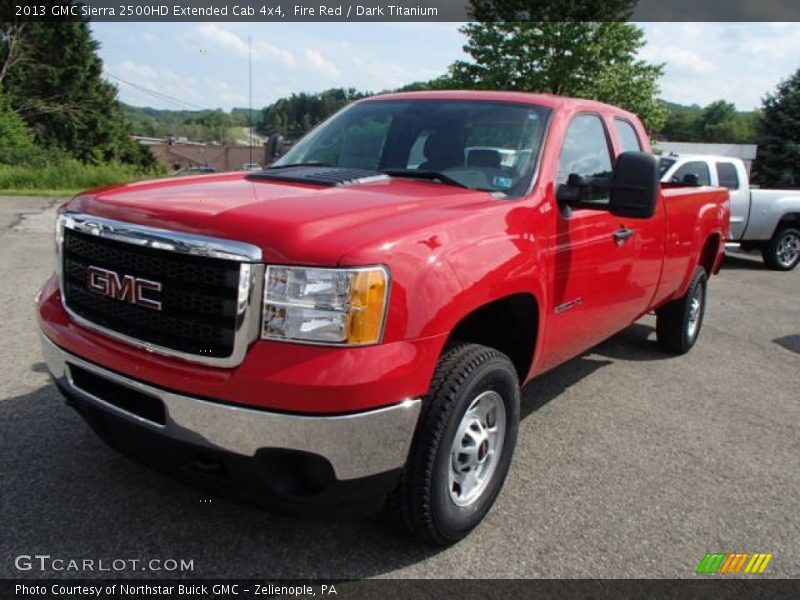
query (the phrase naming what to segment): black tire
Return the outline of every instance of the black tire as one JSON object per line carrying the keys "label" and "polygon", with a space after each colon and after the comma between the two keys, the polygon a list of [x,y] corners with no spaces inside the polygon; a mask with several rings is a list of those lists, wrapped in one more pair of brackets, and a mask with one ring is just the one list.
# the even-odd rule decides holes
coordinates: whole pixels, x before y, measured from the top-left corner
{"label": "black tire", "polygon": [[[657,341],[661,348],[671,353],[680,355],[688,352],[696,342],[699,336],[706,307],[707,277],[704,267],[697,266],[687,293],[683,296],[668,303],[656,311],[657,319]],[[693,302],[696,298],[700,301],[698,312],[693,311]]]}
{"label": "black tire", "polygon": [[[762,255],[764,262],[768,268],[778,271],[789,271],[795,268],[800,262],[800,229],[793,226],[785,226],[778,229],[772,239],[762,247]],[[788,247],[790,244],[792,248]]]}
{"label": "black tire", "polygon": [[[486,515],[501,490],[510,466],[518,432],[520,391],[516,370],[507,356],[492,348],[473,344],[460,344],[448,350],[440,360],[429,392],[424,400],[422,411],[410,452],[400,483],[389,499],[390,512],[417,538],[434,545],[448,545],[466,536]],[[487,476],[481,493],[468,505],[460,506],[453,500],[448,478],[453,460],[451,452],[457,444],[456,437],[468,411],[479,397],[491,397],[499,409],[500,402],[495,396],[500,395],[505,414],[504,440],[495,442],[500,450],[492,470]]]}

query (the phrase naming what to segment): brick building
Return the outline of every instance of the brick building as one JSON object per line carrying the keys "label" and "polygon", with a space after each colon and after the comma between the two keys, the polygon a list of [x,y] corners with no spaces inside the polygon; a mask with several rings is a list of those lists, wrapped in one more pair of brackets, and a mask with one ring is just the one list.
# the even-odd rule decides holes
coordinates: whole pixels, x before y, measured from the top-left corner
{"label": "brick building", "polygon": [[227,171],[240,170],[243,164],[253,162],[263,166],[266,161],[266,151],[265,147],[241,145],[220,145],[189,143],[171,143],[155,141],[145,143],[151,150],[159,165],[163,165],[170,171],[196,166],[210,166],[219,171]]}

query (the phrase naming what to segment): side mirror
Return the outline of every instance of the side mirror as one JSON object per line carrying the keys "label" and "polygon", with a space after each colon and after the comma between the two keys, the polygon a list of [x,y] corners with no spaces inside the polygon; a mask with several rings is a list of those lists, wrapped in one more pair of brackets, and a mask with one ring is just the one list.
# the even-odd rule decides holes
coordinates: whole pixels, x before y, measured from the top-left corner
{"label": "side mirror", "polygon": [[[657,203],[660,184],[658,159],[653,155],[642,152],[626,152],[618,156],[612,177],[585,177],[575,174],[570,174],[566,183],[559,186],[556,191],[556,198],[565,216],[569,217],[573,209],[582,208],[589,208],[597,210],[605,210],[617,216],[642,219],[648,219],[654,215]],[[588,188],[609,190],[609,199],[605,202],[585,200],[585,191]]]}
{"label": "side mirror", "polygon": [[618,156],[610,184],[610,200],[608,208],[611,213],[618,216],[641,219],[651,218],[655,213],[659,191],[659,165],[658,160],[654,155],[642,152],[625,152]]}
{"label": "side mirror", "polygon": [[579,207],[582,201],[583,195],[583,191],[588,184],[587,180],[574,173],[569,175],[566,183],[559,185],[556,191],[556,198],[559,205],[564,209],[571,211],[571,209]]}

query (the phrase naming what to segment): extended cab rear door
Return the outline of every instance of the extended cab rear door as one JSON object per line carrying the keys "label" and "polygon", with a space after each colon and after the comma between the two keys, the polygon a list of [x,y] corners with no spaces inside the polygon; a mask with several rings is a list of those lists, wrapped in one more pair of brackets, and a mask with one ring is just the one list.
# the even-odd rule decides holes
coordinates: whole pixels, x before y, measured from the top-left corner
{"label": "extended cab rear door", "polygon": [[751,202],[747,173],[741,161],[727,160],[721,157],[715,161],[712,184],[716,186],[727,188],[730,194],[731,211],[730,228],[730,239],[735,240],[741,239],[743,235],[748,221]]}

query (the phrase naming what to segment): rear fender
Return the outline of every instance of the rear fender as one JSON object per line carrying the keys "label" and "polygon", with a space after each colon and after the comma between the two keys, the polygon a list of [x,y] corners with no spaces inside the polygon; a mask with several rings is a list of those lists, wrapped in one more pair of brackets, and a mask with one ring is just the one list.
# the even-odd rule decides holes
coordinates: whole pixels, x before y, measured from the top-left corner
{"label": "rear fender", "polygon": [[[730,213],[729,192],[720,190],[720,194],[725,196],[725,202],[708,202],[700,208],[691,248],[691,258],[688,264],[689,266],[676,296],[681,297],[686,294],[693,278],[696,266],[701,265],[705,267],[709,277],[718,271],[728,234]],[[720,197],[715,197],[716,201]]]}
{"label": "rear fender", "polygon": [[772,238],[780,224],[785,220],[800,222],[800,191],[794,193],[769,190],[752,190],[752,203],[750,215],[742,240],[766,241]]}

